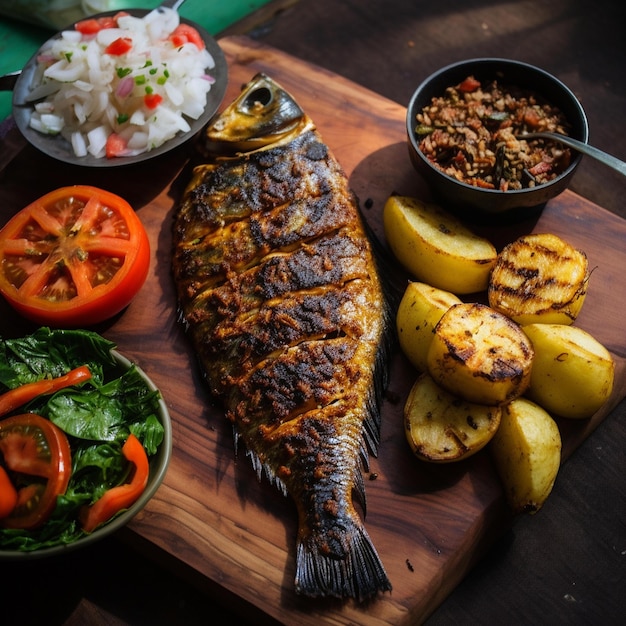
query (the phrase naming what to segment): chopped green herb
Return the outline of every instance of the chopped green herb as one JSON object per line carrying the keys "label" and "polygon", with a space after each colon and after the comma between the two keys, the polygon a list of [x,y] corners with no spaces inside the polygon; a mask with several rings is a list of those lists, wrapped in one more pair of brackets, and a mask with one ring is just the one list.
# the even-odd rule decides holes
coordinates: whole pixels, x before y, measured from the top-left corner
{"label": "chopped green herb", "polygon": [[132,72],[132,68],[125,68],[120,67],[116,68],[116,73],[118,77],[118,78],[122,78],[126,76]]}
{"label": "chopped green herb", "polygon": [[150,94],[152,94],[154,90],[152,86],[148,85],[145,88],[145,93],[149,95]]}
{"label": "chopped green herb", "polygon": [[71,61],[73,54],[73,52],[70,51],[70,52],[63,53],[65,57],[68,62],[72,62]]}
{"label": "chopped green herb", "polygon": [[129,120],[129,116],[126,114],[121,114],[117,116],[117,122],[118,124],[122,124]]}
{"label": "chopped green herb", "polygon": [[158,69],[156,68],[152,68],[149,70],[149,74],[153,75],[157,73]]}

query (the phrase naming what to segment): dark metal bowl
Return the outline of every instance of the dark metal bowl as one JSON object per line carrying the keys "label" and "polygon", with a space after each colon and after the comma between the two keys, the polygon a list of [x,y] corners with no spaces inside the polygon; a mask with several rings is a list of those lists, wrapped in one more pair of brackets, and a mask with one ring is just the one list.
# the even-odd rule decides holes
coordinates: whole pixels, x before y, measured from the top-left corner
{"label": "dark metal bowl", "polygon": [[[36,69],[38,52],[29,59],[19,76],[13,90],[13,115],[17,126],[28,142],[36,148],[55,159],[75,165],[102,168],[125,166],[149,160],[168,152],[193,138],[206,126],[219,107],[226,91],[228,80],[228,68],[224,53],[216,41],[206,30],[196,23],[181,17],[180,22],[196,27],[215,63],[215,67],[211,71],[216,80],[207,95],[206,106],[201,116],[195,120],[188,119],[191,129],[185,133],[181,132],[158,147],[138,155],[111,159],[103,158],[96,158],[91,155],[76,157],[69,142],[60,135],[50,135],[41,133],[31,128],[29,124],[34,105],[28,98]],[[136,17],[142,17],[151,11],[144,9],[129,9],[125,11]],[[109,11],[92,16],[96,18],[114,15],[118,11]],[[51,40],[61,36],[58,32]]]}
{"label": "dark metal bowl", "polygon": [[582,106],[571,90],[558,79],[540,68],[519,61],[494,58],[480,58],[459,62],[442,68],[424,80],[414,93],[408,106],[406,122],[410,156],[414,166],[427,180],[438,200],[446,207],[464,215],[479,213],[485,215],[504,214],[522,216],[541,209],[545,203],[566,189],[583,156],[575,152],[568,168],[552,181],[527,189],[503,191],[479,188],[457,180],[439,170],[419,149],[419,141],[415,134],[416,116],[434,97],[443,95],[446,88],[458,84],[467,77],[472,75],[481,82],[496,79],[502,84],[511,84],[536,93],[561,110],[570,125],[569,135],[587,144],[588,138],[588,122]]}

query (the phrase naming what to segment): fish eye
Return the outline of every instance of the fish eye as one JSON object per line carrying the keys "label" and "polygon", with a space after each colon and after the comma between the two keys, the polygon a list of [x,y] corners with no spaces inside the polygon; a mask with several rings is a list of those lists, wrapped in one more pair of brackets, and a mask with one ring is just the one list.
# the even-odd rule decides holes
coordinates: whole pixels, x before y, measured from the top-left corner
{"label": "fish eye", "polygon": [[272,93],[267,87],[260,87],[249,94],[243,102],[244,108],[249,110],[270,104],[272,100]]}

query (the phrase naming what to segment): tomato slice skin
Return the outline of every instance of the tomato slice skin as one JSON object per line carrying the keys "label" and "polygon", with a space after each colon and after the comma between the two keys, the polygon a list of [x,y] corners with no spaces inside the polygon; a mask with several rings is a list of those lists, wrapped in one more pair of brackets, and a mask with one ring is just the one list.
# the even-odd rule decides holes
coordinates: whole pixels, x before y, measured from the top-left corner
{"label": "tomato slice skin", "polygon": [[126,459],[134,464],[134,471],[130,482],[125,484],[114,487],[105,492],[96,502],[82,510],[80,518],[83,530],[88,533],[93,532],[97,527],[111,519],[118,512],[131,506],[139,497],[146,487],[149,476],[149,461],[145,449],[135,435],[131,433],[121,450]]}
{"label": "tomato slice skin", "polygon": [[4,468],[0,464],[0,519],[8,516],[14,509],[18,500],[18,496],[17,492]]}
{"label": "tomato slice skin", "polygon": [[13,483],[17,493],[17,502],[11,513],[0,519],[0,525],[6,528],[25,529],[37,528],[47,521],[56,506],[57,496],[65,493],[71,476],[71,452],[68,440],[64,432],[47,419],[35,414],[28,413],[3,419],[0,423],[0,450],[4,459],[4,466],[17,477]]}
{"label": "tomato slice skin", "polygon": [[128,202],[111,192],[92,186],[76,185],[57,189],[43,196],[14,215],[0,231],[0,292],[12,307],[28,319],[38,324],[61,328],[82,327],[96,324],[114,316],[128,305],[145,282],[150,266],[150,246],[148,236],[139,218]]}

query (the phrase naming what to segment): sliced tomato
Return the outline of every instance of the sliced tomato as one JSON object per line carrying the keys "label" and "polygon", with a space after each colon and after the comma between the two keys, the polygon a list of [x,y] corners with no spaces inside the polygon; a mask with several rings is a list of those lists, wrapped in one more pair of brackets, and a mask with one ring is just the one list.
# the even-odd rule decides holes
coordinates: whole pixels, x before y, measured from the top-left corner
{"label": "sliced tomato", "polygon": [[169,37],[175,47],[179,47],[187,43],[193,43],[197,48],[201,50],[205,47],[205,43],[197,30],[192,26],[185,23],[180,23]]}
{"label": "sliced tomato", "polygon": [[0,423],[0,451],[4,460],[4,465],[13,478],[13,484],[17,493],[16,505],[11,512],[0,520],[2,526],[8,528],[33,529],[45,523],[55,508],[58,496],[64,494],[67,488],[71,474],[71,453],[69,443],[64,432],[47,419],[35,414],[23,414],[3,419]]}
{"label": "sliced tomato", "polygon": [[18,498],[17,492],[8,475],[3,466],[0,465],[0,519],[6,517],[11,514],[17,504]]}
{"label": "sliced tomato", "polygon": [[80,517],[82,526],[84,531],[90,533],[102,524],[106,522],[119,512],[131,506],[139,497],[146,487],[149,476],[149,462],[147,454],[143,446],[136,436],[131,433],[122,448],[123,455],[134,467],[130,482],[112,488],[107,491],[92,505],[83,509]]}
{"label": "sliced tomato", "polygon": [[463,80],[458,86],[459,91],[469,93],[477,90],[482,84],[472,76],[470,76]]}
{"label": "sliced tomato", "polygon": [[0,292],[11,305],[25,317],[38,324],[62,328],[94,325],[115,315],[130,303],[145,281],[149,270],[150,248],[147,234],[140,220],[130,205],[119,196],[95,187],[77,185],[58,189],[45,195],[20,211],[0,230]]}

